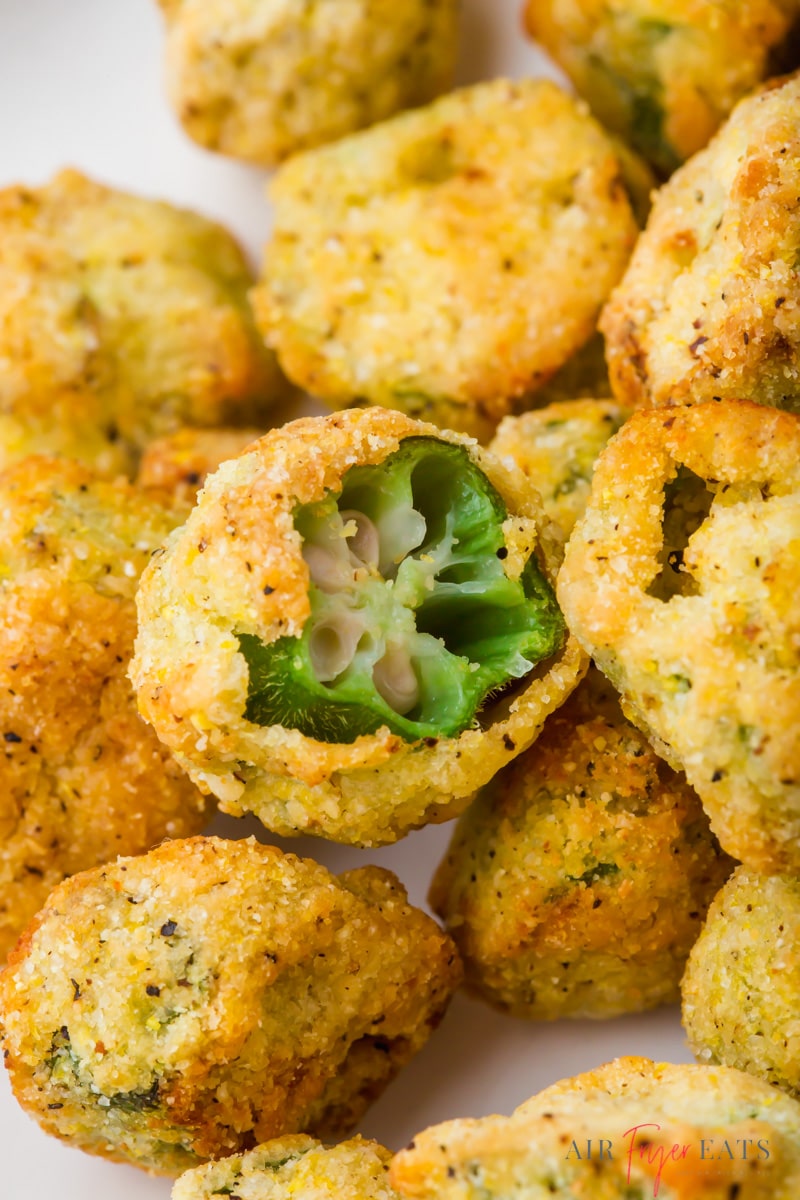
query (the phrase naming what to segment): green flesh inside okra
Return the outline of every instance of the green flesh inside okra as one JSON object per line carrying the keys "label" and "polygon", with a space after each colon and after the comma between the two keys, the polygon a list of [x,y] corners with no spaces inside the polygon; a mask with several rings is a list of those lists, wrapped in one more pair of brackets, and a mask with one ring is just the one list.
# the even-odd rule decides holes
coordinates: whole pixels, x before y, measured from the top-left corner
{"label": "green flesh inside okra", "polygon": [[239,646],[250,670],[246,719],[261,725],[281,725],[327,743],[349,743],[384,726],[407,741],[454,736],[470,726],[485,699],[527,674],[562,645],[566,629],[550,586],[532,555],[518,580],[509,579],[503,568],[505,504],[464,448],[426,437],[405,438],[400,449],[378,466],[354,467],[345,476],[341,492],[295,510],[295,527],[303,539],[303,554],[309,569],[311,614],[299,638],[284,637],[267,646],[253,635],[239,634]]}

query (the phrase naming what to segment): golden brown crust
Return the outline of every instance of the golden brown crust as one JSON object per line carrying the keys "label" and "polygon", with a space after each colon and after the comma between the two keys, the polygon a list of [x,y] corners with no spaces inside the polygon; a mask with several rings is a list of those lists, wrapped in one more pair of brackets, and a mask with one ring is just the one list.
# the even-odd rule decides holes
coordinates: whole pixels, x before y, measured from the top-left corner
{"label": "golden brown crust", "polygon": [[4,740],[0,762],[0,960],[55,885],[66,876],[126,853],[142,852],[163,838],[199,832],[207,819],[209,806],[138,715],[127,673],[136,629],[134,594],[139,573],[180,517],[121,481],[102,482],[76,463],[31,457],[0,475],[0,732]]}
{"label": "golden brown crust", "polygon": [[186,424],[205,426],[254,422],[285,388],[273,359],[261,345],[246,302],[251,273],[238,246],[225,229],[193,213],[110,189],[73,171],[64,171],[40,189],[13,187],[0,192],[0,356],[5,364],[0,385],[0,466],[29,453],[64,453],[112,476],[120,471],[131,473],[146,442]]}
{"label": "golden brown crust", "polygon": [[800,164],[797,111],[800,100],[800,75],[793,75],[742,101],[706,150],[693,157],[657,194],[651,216],[624,277],[605,308],[600,325],[605,335],[612,386],[621,402],[634,407],[686,404],[718,398],[744,398],[794,411],[800,408],[800,357],[797,316],[800,292],[796,267],[800,235],[796,201]]}
{"label": "golden brown crust", "polygon": [[611,1017],[677,1001],[682,969],[711,900],[733,867],[712,836],[698,797],[681,777],[656,756],[642,735],[624,719],[612,687],[594,667],[562,708],[549,718],[537,743],[491,782],[462,817],[432,885],[431,904],[445,922],[461,951],[470,987],[501,1009],[526,1018]]}
{"label": "golden brown crust", "polygon": [[750,91],[770,72],[770,51],[781,44],[797,14],[793,0],[750,0],[732,5],[715,0],[527,0],[526,21],[531,35],[542,43],[568,75],[601,121],[627,140],[661,172],[668,176],[679,163],[703,148],[738,100]]}
{"label": "golden brown crust", "polygon": [[254,634],[267,644],[283,636],[298,636],[309,613],[309,576],[292,516],[294,508],[340,488],[342,477],[354,464],[379,464],[409,436],[430,436],[465,446],[507,504],[505,569],[512,578],[520,574],[531,552],[543,550],[549,570],[556,563],[557,544],[539,536],[540,502],[524,478],[465,439],[391,411],[376,408],[301,420],[270,433],[236,461],[224,465],[209,481],[190,519],[148,570],[138,597],[140,629],[132,672],[141,710],[199,784],[212,790],[228,813],[254,812],[273,831],[287,834],[306,832],[364,845],[385,843],[422,824],[451,817],[464,808],[472,791],[534,740],[545,717],[575,685],[586,664],[572,640],[553,661],[534,673],[508,703],[488,707],[482,728],[469,729],[457,737],[409,743],[384,727],[349,744],[323,743],[281,726],[257,726],[244,718],[249,674],[232,629]]}
{"label": "golden brown crust", "polygon": [[[569,543],[557,589],[570,628],[622,693],[624,711],[675,766],[682,766],[703,801],[724,850],[754,865],[778,870],[797,865],[800,830],[800,760],[796,732],[800,718],[800,633],[795,598],[800,590],[800,418],[743,401],[728,401],[687,408],[636,413],[602,454],[596,465],[589,504]],[[665,488],[669,499],[666,525],[663,512]]]}
{"label": "golden brown crust", "polygon": [[488,449],[502,460],[509,456],[530,480],[540,495],[546,516],[557,524],[566,542],[587,503],[595,461],[609,439],[627,419],[629,412],[612,400],[573,399],[550,404],[519,416],[504,418]]}
{"label": "golden brown crust", "polygon": [[747,1072],[800,1098],[800,1037],[797,1024],[797,998],[800,993],[800,962],[797,950],[800,939],[800,884],[794,875],[763,875],[741,866],[715,899],[704,928],[690,956],[682,984],[683,1020],[691,1047],[700,1061],[720,1062]]}
{"label": "golden brown crust", "polygon": [[601,305],[622,273],[637,234],[620,155],[610,139],[579,104],[549,81],[497,81],[456,92],[426,109],[406,115],[330,147],[297,157],[279,172],[271,189],[276,208],[275,235],[266,252],[264,278],[254,295],[259,326],[291,379],[334,407],[375,402],[487,440],[502,415],[522,406],[592,336]]}
{"label": "golden brown crust", "polygon": [[204,147],[268,167],[292,154],[328,142],[434,98],[451,84],[457,46],[457,0],[347,0],[307,0],[300,6],[293,0],[158,0],[167,20],[167,62],[169,87],[173,104],[187,134]]}
{"label": "golden brown crust", "polygon": [[328,1148],[307,1136],[294,1136],[271,1141],[251,1151],[186,1172],[174,1185],[171,1200],[210,1200],[221,1195],[235,1195],[241,1200],[397,1200],[397,1195],[387,1182],[391,1153],[376,1142],[366,1141],[360,1137]]}
{"label": "golden brown crust", "polygon": [[408,905],[404,889],[391,873],[367,866],[334,879],[324,868],[255,842],[198,838],[167,843],[147,855],[85,872],[60,885],[16,948],[0,981],[0,1007],[7,1064],[16,1098],[48,1132],[93,1153],[166,1174],[301,1128],[325,1136],[339,1136],[352,1126],[401,1065],[424,1044],[459,980],[460,968],[453,945],[430,918]]}
{"label": "golden brown crust", "polygon": [[550,1200],[642,1200],[656,1194],[662,1200],[794,1200],[800,1183],[800,1104],[747,1075],[730,1069],[657,1063],[641,1058],[624,1058],[548,1088],[521,1106],[510,1118],[492,1116],[479,1121],[453,1121],[428,1129],[394,1159],[389,1179],[402,1196],[420,1200]]}
{"label": "golden brown crust", "polygon": [[157,439],[147,445],[139,465],[137,484],[149,492],[165,494],[170,502],[193,504],[208,475],[212,473],[225,461],[238,456],[253,442],[263,436],[263,430],[249,429],[199,429],[187,427],[172,435]]}

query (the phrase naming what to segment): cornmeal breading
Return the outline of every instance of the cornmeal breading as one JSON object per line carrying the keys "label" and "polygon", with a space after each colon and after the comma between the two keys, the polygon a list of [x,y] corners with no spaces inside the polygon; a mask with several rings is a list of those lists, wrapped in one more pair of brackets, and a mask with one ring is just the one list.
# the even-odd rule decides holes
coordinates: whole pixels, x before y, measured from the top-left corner
{"label": "cornmeal breading", "polygon": [[587,511],[572,533],[558,583],[558,595],[571,629],[623,696],[623,710],[673,766],[683,769],[701,798],[724,850],[762,870],[793,870],[800,864],[800,613],[800,417],[742,400],[635,413],[597,460]]}
{"label": "cornmeal breading", "polygon": [[519,416],[504,418],[489,448],[492,453],[503,459],[510,457],[530,480],[539,493],[546,516],[557,524],[566,542],[586,506],[596,459],[610,438],[622,425],[630,413],[613,401],[592,399],[572,400],[554,403]]}
{"label": "cornmeal breading", "polygon": [[790,875],[765,876],[741,866],[713,902],[705,927],[690,956],[682,986],[684,1023],[692,1050],[701,1061],[719,1062],[744,1070],[796,1096],[800,1096],[800,1030],[797,1017],[800,988],[800,963],[797,949],[800,942],[800,880]]}
{"label": "cornmeal breading", "polygon": [[734,866],[716,844],[698,798],[685,781],[656,756],[641,733],[623,718],[613,689],[594,667],[563,707],[549,718],[536,744],[490,782],[460,820],[431,888],[431,905],[445,921],[463,956],[469,987],[501,1009],[521,1017],[552,1020],[562,1017],[612,1017],[677,1001],[683,967],[709,904]]}
{"label": "cornmeal breading", "polygon": [[369,866],[335,877],[318,865],[255,842],[197,838],[167,843],[146,855],[85,872],[60,885],[20,941],[0,979],[0,1014],[7,1065],[16,1098],[46,1131],[89,1152],[168,1175],[267,1139],[302,1130],[328,1138],[347,1132],[401,1066],[425,1043],[459,981],[460,967],[454,946],[429,917],[408,905],[404,889],[391,873]]}
{"label": "cornmeal breading", "polygon": [[800,212],[796,203],[800,178],[800,75],[793,75],[742,101],[708,147],[681,168],[656,196],[649,222],[639,241],[626,274],[605,309],[600,324],[606,338],[609,369],[615,394],[622,403],[635,407],[686,404],[721,398],[744,398],[794,411],[800,410],[800,277],[796,269],[800,248]]}
{"label": "cornmeal breading", "polygon": [[146,442],[186,424],[202,426],[257,422],[274,396],[286,390],[274,360],[261,345],[246,301],[251,273],[239,248],[225,229],[195,214],[108,188],[67,170],[39,189],[15,187],[0,191],[0,467],[28,453],[58,453],[72,456],[108,475],[132,472]]}
{"label": "cornmeal breading", "polygon": [[394,1187],[408,1200],[652,1200],[796,1200],[800,1186],[800,1104],[744,1073],[726,1068],[657,1064],[641,1058],[624,1058],[548,1088],[521,1106],[510,1118],[493,1116],[480,1120],[453,1121],[428,1129],[394,1159],[389,1177]]}
{"label": "cornmeal breading", "polygon": [[627,140],[664,175],[668,175],[684,160],[704,147],[737,102],[770,73],[773,50],[781,46],[800,10],[796,0],[749,0],[745,3],[722,0],[527,0],[526,22],[531,35],[541,42],[565,71],[601,121]]}
{"label": "cornmeal breading", "polygon": [[137,624],[133,595],[143,566],[181,517],[121,481],[101,481],[76,463],[31,457],[0,474],[0,731],[4,739],[0,762],[0,961],[56,884],[66,876],[124,854],[144,851],[165,837],[199,833],[207,819],[209,806],[138,715],[127,672]]}
{"label": "cornmeal breading", "polygon": [[211,476],[189,521],[151,564],[138,595],[140,627],[132,673],[142,712],[199,786],[212,790],[228,813],[254,812],[275,833],[314,833],[353,844],[382,845],[429,821],[443,820],[463,810],[471,793],[532,742],[543,722],[576,684],[586,662],[565,631],[548,580],[560,548],[540,527],[539,498],[520,474],[462,438],[380,408],[300,420],[273,432]]}
{"label": "cornmeal breading", "polygon": [[336,408],[373,402],[487,439],[502,416],[527,401],[592,335],[600,308],[623,272],[638,232],[625,181],[624,155],[579,103],[548,81],[500,81],[456,92],[424,110],[404,115],[329,147],[299,156],[277,173],[271,191],[275,206],[275,233],[267,248],[263,280],[254,297],[261,329],[292,380]]}
{"label": "cornmeal breading", "polygon": [[359,1138],[328,1148],[311,1138],[297,1136],[272,1141],[245,1154],[225,1159],[187,1172],[175,1183],[171,1200],[210,1200],[221,1195],[236,1195],[241,1200],[399,1200],[387,1181],[391,1153],[378,1144]]}
{"label": "cornmeal breading", "polygon": [[149,444],[142,455],[137,478],[139,486],[150,492],[161,493],[177,502],[193,504],[208,475],[212,473],[224,462],[241,454],[249,444],[263,436],[263,430],[249,429],[200,429],[187,427],[172,435],[157,439]]}
{"label": "cornmeal breading", "polygon": [[334,140],[408,108],[429,102],[451,85],[457,46],[459,0],[315,0],[158,0],[167,21],[167,63],[169,88],[173,104],[187,134],[204,147],[268,167],[299,151]]}

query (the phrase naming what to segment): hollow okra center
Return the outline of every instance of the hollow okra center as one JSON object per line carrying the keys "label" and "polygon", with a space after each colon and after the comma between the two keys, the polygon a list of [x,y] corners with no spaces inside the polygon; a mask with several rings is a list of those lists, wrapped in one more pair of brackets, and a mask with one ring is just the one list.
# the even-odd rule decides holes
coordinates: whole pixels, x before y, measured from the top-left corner
{"label": "hollow okra center", "polygon": [[310,578],[310,616],[299,638],[283,638],[267,646],[253,635],[239,634],[239,644],[250,671],[246,718],[260,725],[279,724],[325,742],[348,743],[383,726],[407,740],[455,735],[469,726],[487,697],[529,673],[538,662],[554,653],[563,641],[565,628],[552,591],[532,555],[518,580],[506,576],[503,525],[508,513],[500,496],[463,448],[431,437],[409,438],[380,465],[352,467],[344,477],[341,491],[295,510],[294,516]]}

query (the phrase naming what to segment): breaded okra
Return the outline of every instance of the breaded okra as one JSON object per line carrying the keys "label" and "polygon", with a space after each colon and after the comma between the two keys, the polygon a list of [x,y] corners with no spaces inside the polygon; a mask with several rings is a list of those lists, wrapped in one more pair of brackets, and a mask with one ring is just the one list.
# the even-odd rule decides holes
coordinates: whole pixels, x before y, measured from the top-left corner
{"label": "breaded okra", "polygon": [[749,0],[745,3],[722,0],[527,0],[526,18],[529,31],[551,53],[602,122],[630,142],[662,175],[669,175],[681,162],[703,148],[736,104],[770,73],[774,50],[780,48],[800,10],[796,0]]}
{"label": "breaded okra", "polygon": [[31,452],[67,454],[106,474],[131,473],[146,442],[186,424],[201,426],[257,422],[275,396],[286,389],[273,358],[261,345],[246,299],[251,277],[242,252],[226,230],[198,215],[108,188],[67,170],[41,188],[12,187],[0,194],[0,466]]}
{"label": "breaded okra", "polygon": [[624,1058],[551,1086],[521,1106],[511,1117],[492,1116],[481,1120],[452,1121],[424,1131],[392,1161],[391,1184],[408,1200],[653,1200],[795,1200],[800,1191],[800,1104],[736,1069],[657,1063],[641,1058]]}
{"label": "breaded okra", "polygon": [[6,1063],[16,1098],[47,1132],[89,1152],[164,1174],[176,1174],[205,1160],[248,1149],[255,1143],[302,1130],[328,1138],[347,1133],[400,1067],[421,1048],[442,1015],[461,974],[455,946],[429,917],[408,905],[404,890],[392,873],[370,866],[335,877],[319,865],[254,842],[198,838],[169,842],[146,855],[85,872],[58,886],[16,947],[0,980],[0,1019]]}
{"label": "breaded okra", "polygon": [[796,268],[800,251],[800,210],[796,204],[800,179],[800,75],[792,75],[743,100],[707,148],[690,160],[656,195],[652,212],[624,277],[605,308],[601,321],[614,393],[622,403],[635,407],[678,405],[722,398],[745,399],[794,411],[800,410],[800,276]]}
{"label": "breaded okra", "polygon": [[172,1200],[212,1200],[220,1196],[235,1196],[242,1200],[398,1200],[397,1194],[387,1181],[391,1154],[382,1146],[359,1137],[328,1148],[312,1138],[296,1136],[274,1140],[244,1154],[230,1157],[183,1173],[172,1189]]}
{"label": "breaded okra", "polygon": [[313,0],[158,0],[166,18],[168,83],[173,105],[187,134],[206,148],[269,167],[290,155],[338,138],[388,117],[401,110],[429,102],[450,86],[456,58],[459,0]]}
{"label": "breaded okra", "polygon": [[502,416],[527,401],[592,335],[601,306],[622,275],[638,231],[626,185],[624,156],[579,103],[549,81],[499,81],[453,93],[426,109],[396,118],[367,132],[295,158],[278,173],[272,186],[276,220],[273,240],[267,246],[263,279],[254,296],[258,323],[291,379],[335,408],[374,402],[487,439]]}
{"label": "breaded okra", "polygon": [[800,863],[800,606],[800,417],[745,401],[729,401],[635,413],[598,458],[587,509],[569,541],[557,591],[571,629],[622,694],[624,711],[674,767],[683,769],[710,816],[711,826],[727,853],[761,870],[794,870]]}
{"label": "breaded okra", "polygon": [[241,454],[246,447],[263,435],[264,430],[248,429],[202,429],[187,427],[174,434],[159,438],[148,444],[142,456],[137,476],[138,485],[151,493],[162,494],[173,501],[193,504],[208,475],[212,473],[224,462]]}
{"label": "breaded okra", "polygon": [[629,412],[612,400],[574,399],[554,403],[519,416],[504,418],[488,448],[500,458],[510,457],[522,470],[539,492],[546,515],[557,524],[566,542],[586,506],[596,459],[608,441],[627,419]]}
{"label": "breaded okra", "polygon": [[684,1023],[692,1050],[701,1061],[718,1062],[744,1070],[800,1098],[800,1027],[798,1023],[798,998],[800,994],[800,880],[794,875],[763,875],[741,866],[715,899],[704,928],[690,956],[682,986]]}
{"label": "breaded okra", "polygon": [[431,888],[431,904],[445,921],[463,956],[469,987],[501,1009],[522,1017],[553,1020],[562,1017],[611,1017],[678,1001],[682,970],[712,899],[734,866],[720,850],[698,798],[683,778],[657,757],[641,733],[624,719],[613,689],[593,667],[563,708],[549,718],[537,743],[491,781],[461,818]]}
{"label": "breaded okra", "polygon": [[253,811],[275,833],[306,832],[366,846],[392,841],[411,829],[461,812],[472,792],[532,741],[545,718],[576,685],[585,661],[566,632],[549,580],[558,546],[539,537],[539,499],[521,475],[462,437],[377,407],[323,418],[301,419],[273,432],[210,477],[190,519],[151,564],[138,595],[140,623],[133,673],[141,710],[195,781],[212,791],[231,814]]}
{"label": "breaded okra", "polygon": [[143,852],[165,837],[199,833],[207,818],[208,804],[138,715],[127,672],[136,630],[134,594],[141,570],[184,513],[171,511],[123,481],[102,481],[75,462],[31,457],[0,474],[0,728],[3,750],[0,756],[0,962],[56,884],[69,875],[126,853]]}

